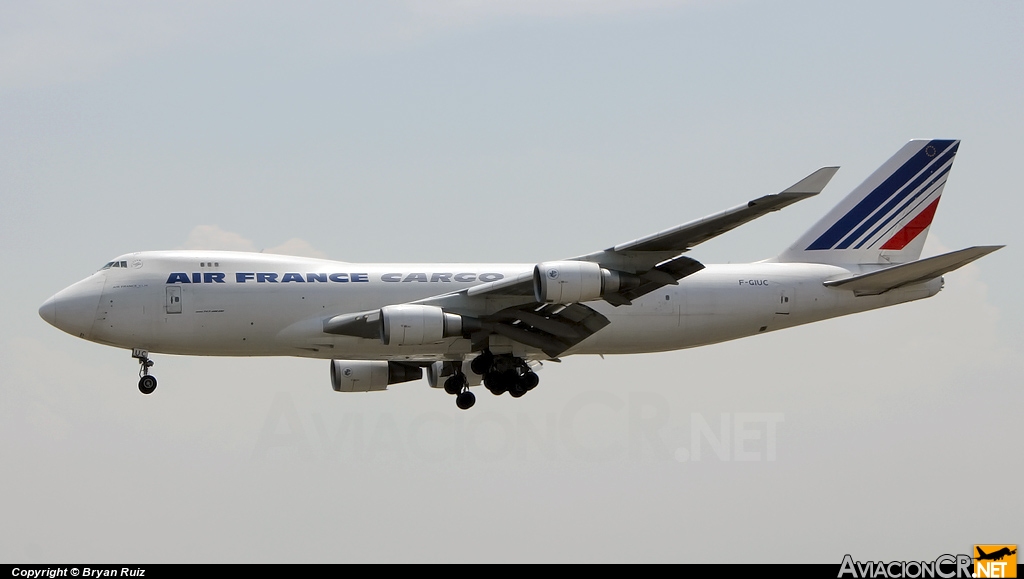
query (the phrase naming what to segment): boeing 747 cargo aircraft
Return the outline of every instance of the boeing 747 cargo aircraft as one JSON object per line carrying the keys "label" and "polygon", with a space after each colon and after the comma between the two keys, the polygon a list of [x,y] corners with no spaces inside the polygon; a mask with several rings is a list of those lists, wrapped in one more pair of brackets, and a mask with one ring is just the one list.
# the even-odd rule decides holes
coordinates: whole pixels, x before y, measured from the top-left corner
{"label": "boeing 747 cargo aircraft", "polygon": [[706,265],[688,255],[695,246],[757,218],[820,193],[838,168],[823,167],[780,193],[763,196],[725,211],[584,255],[537,263],[351,263],[267,254],[214,251],[146,251],[117,256],[92,275],[55,294],[38,309],[41,318],[69,334],[98,343],[131,350],[140,365],[139,390],[148,395],[156,389],[150,353],[212,356],[297,356],[330,360],[330,383],[336,392],[367,392],[426,377],[430,385],[454,395],[458,408],[467,409],[476,402],[471,387],[483,384],[492,394],[519,397],[538,386],[536,364],[577,354],[622,354],[676,350],[721,342],[933,296],[943,288],[943,275],[1003,247],[977,246],[921,260],[920,255],[959,145],[959,140],[911,140],[787,249],[772,258],[750,264]]}

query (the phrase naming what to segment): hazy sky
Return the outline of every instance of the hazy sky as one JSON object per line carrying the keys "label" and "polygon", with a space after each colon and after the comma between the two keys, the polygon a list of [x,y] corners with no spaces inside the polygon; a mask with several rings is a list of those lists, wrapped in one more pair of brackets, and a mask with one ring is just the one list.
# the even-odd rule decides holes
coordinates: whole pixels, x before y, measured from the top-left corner
{"label": "hazy sky", "polygon": [[[7,2],[0,4],[0,249],[6,274],[0,356],[1,562],[778,562],[921,559],[968,551],[974,543],[1024,543],[1022,386],[1024,327],[1020,169],[1024,123],[1024,4],[1018,1],[804,2],[580,0],[365,2]],[[946,289],[929,300],[696,350],[606,358],[579,357],[544,366],[539,388],[518,400],[481,391],[469,413],[424,382],[393,386],[387,393],[335,394],[325,360],[155,357],[160,389],[143,397],[130,353],[75,339],[44,323],[36,313],[45,298],[129,251],[191,247],[278,251],[350,261],[541,261],[594,251],[782,190],[822,165],[843,167],[822,194],[702,245],[689,255],[706,263],[754,261],[776,255],[910,138],[960,138],[962,143],[925,250],[928,255],[984,243],[1009,247],[945,277]]]}

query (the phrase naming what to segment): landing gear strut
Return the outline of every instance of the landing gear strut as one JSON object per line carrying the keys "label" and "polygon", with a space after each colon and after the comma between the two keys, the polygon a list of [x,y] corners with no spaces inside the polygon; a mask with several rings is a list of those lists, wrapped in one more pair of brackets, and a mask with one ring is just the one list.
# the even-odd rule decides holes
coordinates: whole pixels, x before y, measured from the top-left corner
{"label": "landing gear strut", "polygon": [[447,393],[456,396],[456,405],[461,409],[465,410],[471,408],[475,403],[475,396],[469,389],[468,379],[461,369],[461,365],[458,365],[454,374],[447,378],[444,384],[444,388]]}
{"label": "landing gear strut", "polygon": [[135,348],[132,352],[132,357],[139,360],[140,368],[140,379],[138,385],[140,391],[144,394],[151,394],[157,388],[157,379],[149,374],[149,370],[155,363],[149,359],[148,351]]}

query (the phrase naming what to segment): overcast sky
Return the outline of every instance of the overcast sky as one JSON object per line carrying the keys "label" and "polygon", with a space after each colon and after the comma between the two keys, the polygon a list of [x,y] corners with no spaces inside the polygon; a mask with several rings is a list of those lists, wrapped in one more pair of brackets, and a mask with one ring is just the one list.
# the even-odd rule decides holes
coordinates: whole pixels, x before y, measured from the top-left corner
{"label": "overcast sky", "polygon": [[[1024,543],[1022,387],[1024,328],[1020,167],[1024,129],[1024,4],[1018,1],[801,2],[612,0],[410,1],[365,2],[5,2],[0,5],[0,243],[4,321],[0,328],[1,562],[823,562],[913,559],[968,552],[975,543]],[[176,248],[263,250],[351,261],[541,261],[594,251],[782,190],[822,165],[843,167],[822,194],[702,245],[689,255],[706,263],[743,262],[773,257],[910,138],[959,138],[962,143],[926,246],[926,255],[988,243],[1009,247],[947,276],[945,291],[928,300],[686,352],[566,360],[543,367],[540,387],[518,400],[481,391],[469,413],[423,382],[394,386],[385,393],[336,395],[323,360],[155,357],[158,392],[143,397],[130,353],[73,338],[42,322],[36,311],[46,298],[124,252]]]}

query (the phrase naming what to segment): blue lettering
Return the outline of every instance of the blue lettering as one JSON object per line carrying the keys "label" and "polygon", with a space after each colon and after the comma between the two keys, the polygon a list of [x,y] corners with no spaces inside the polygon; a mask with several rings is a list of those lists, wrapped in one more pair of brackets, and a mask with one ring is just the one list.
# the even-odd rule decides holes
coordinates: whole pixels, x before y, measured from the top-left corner
{"label": "blue lettering", "polygon": [[177,283],[191,283],[190,279],[186,273],[171,273],[166,283],[168,284]]}
{"label": "blue lettering", "polygon": [[427,282],[427,277],[425,273],[410,273],[402,282],[409,282],[413,281],[422,282]]}
{"label": "blue lettering", "polygon": [[[369,282],[368,273],[303,273],[289,272],[282,274],[267,272],[235,272],[235,283],[245,283],[250,280],[259,283],[317,282],[324,283],[329,281],[337,283],[358,282]],[[202,275],[206,283],[224,283],[225,273],[193,274],[191,281],[187,273],[172,273],[167,283],[201,283],[199,275]],[[384,274],[385,281],[401,281],[402,274]],[[405,281],[426,281],[426,274],[419,273],[410,275],[411,279]],[[452,274],[439,274],[444,278]],[[398,279],[390,277],[396,275]]]}
{"label": "blue lettering", "polygon": [[452,275],[451,273],[432,273],[430,281],[433,282],[451,282],[452,280],[450,279]]}
{"label": "blue lettering", "polygon": [[503,274],[497,273],[483,273],[479,275],[479,280],[483,282],[488,282],[500,280],[504,278]]}
{"label": "blue lettering", "polygon": [[460,273],[454,275],[454,280],[458,282],[470,282],[475,281],[476,275],[472,273]]}
{"label": "blue lettering", "polygon": [[202,283],[201,273],[196,272],[192,274],[192,283]]}
{"label": "blue lettering", "polygon": [[402,278],[402,274],[398,273],[388,273],[381,276],[381,280],[385,282],[400,282]]}
{"label": "blue lettering", "polygon": [[224,283],[225,273],[218,273],[208,272],[204,274],[204,283]]}

